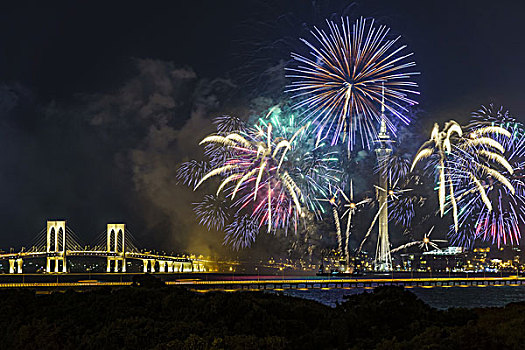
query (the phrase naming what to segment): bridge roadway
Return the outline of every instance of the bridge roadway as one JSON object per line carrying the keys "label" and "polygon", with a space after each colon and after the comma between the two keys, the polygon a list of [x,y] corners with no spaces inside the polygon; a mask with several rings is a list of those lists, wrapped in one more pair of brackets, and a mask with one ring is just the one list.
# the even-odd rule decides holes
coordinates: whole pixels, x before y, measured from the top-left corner
{"label": "bridge roadway", "polygon": [[[100,250],[81,250],[77,251],[71,250],[67,250],[65,255],[69,257],[73,256],[96,257],[101,257],[105,258],[110,257],[120,256],[124,253],[126,258],[137,259],[171,260],[179,262],[191,262],[192,260],[187,258],[147,253],[133,252],[128,252],[122,253]],[[26,251],[28,252],[7,253],[0,254],[0,260],[5,260],[21,258],[36,258],[62,255],[57,252],[38,252]]]}
{"label": "bridge roadway", "polygon": [[[310,276],[262,276],[247,275],[237,276],[222,274],[184,273],[186,274],[152,274],[162,279],[169,286],[178,286],[201,292],[214,291],[240,291],[275,290],[279,291],[288,289],[303,290],[316,289],[320,290],[339,289],[369,289],[381,286],[401,286],[405,288],[427,288],[509,286],[525,286],[525,277],[514,275],[510,276],[488,277],[479,276],[473,277],[458,276],[444,277],[420,277],[416,278],[404,277],[393,277],[378,276],[354,278],[342,278]],[[119,274],[111,273],[79,273],[75,274],[34,274],[0,275],[0,289],[15,288],[25,288],[42,290],[55,289],[89,289],[97,287],[122,287],[131,285],[133,276],[140,274],[124,273]]]}
{"label": "bridge roadway", "polygon": [[[185,271],[194,271],[194,268],[201,269],[206,261],[201,259],[189,258],[166,255],[136,252],[122,252],[98,250],[68,250],[61,252],[32,251],[13,253],[6,253],[0,254],[0,260],[8,260],[10,265],[9,270],[11,274],[22,274],[22,267],[25,259],[46,258],[47,260],[46,272],[58,272],[67,273],[67,268],[65,265],[65,258],[80,257],[95,257],[107,259],[107,270],[121,273],[126,271],[126,259],[133,259],[142,261],[144,266],[144,272],[161,272],[171,273]],[[49,261],[55,261],[54,269],[50,267]],[[62,267],[59,268],[57,259],[62,259]]]}

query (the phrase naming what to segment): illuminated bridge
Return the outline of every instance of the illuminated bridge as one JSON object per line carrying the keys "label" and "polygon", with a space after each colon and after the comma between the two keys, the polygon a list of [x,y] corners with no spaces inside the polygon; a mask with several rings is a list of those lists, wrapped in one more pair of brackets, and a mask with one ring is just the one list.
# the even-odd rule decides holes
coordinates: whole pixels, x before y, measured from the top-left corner
{"label": "illuminated bridge", "polygon": [[123,223],[113,223],[107,224],[107,229],[99,236],[98,243],[91,247],[82,247],[73,231],[67,226],[65,221],[47,221],[47,227],[40,232],[35,241],[36,243],[28,250],[15,253],[8,253],[0,254],[0,260],[9,261],[9,274],[21,274],[25,260],[32,259],[45,259],[46,263],[44,273],[68,273],[67,259],[74,257],[94,257],[106,259],[106,272],[126,273],[127,260],[137,260],[142,262],[143,272],[174,273],[204,271],[204,261],[197,259],[192,259],[167,255],[140,252],[133,242],[133,238]]}

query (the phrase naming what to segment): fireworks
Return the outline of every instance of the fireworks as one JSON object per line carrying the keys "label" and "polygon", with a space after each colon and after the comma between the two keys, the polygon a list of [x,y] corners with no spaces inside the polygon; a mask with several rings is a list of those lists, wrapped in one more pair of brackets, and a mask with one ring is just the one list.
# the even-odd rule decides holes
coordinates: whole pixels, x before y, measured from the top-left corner
{"label": "fireworks", "polygon": [[209,167],[208,163],[204,161],[191,160],[181,164],[177,170],[177,174],[176,175],[178,182],[191,187],[194,187],[203,176],[209,171]]}
{"label": "fireworks", "polygon": [[322,183],[336,180],[336,172],[331,164],[339,160],[332,154],[323,152],[319,146],[312,148],[305,138],[307,125],[299,127],[295,124],[293,115],[286,121],[281,121],[279,115],[281,110],[273,107],[268,115],[253,128],[246,131],[230,133],[224,136],[219,134],[207,136],[200,144],[226,148],[228,157],[202,177],[195,187],[199,187],[202,183],[215,176],[219,176],[222,180],[217,189],[217,195],[225,191],[237,211],[251,208],[253,217],[258,219],[259,226],[266,224],[269,232],[281,228],[287,229],[290,224],[297,230],[297,224],[303,212],[303,206],[314,208],[319,207],[313,196],[324,188]]}
{"label": "fireworks", "polygon": [[245,121],[237,117],[229,115],[224,115],[214,118],[213,122],[216,126],[217,132],[222,133],[240,132],[245,131],[247,127]]}
{"label": "fireworks", "polygon": [[336,233],[338,245],[338,251],[342,257],[343,254],[343,246],[339,214],[338,210],[339,202],[337,198],[337,195],[339,191],[337,188],[332,188],[332,186],[329,186],[328,191],[323,198],[317,198],[316,201],[319,202],[326,202],[330,204],[333,217],[336,229]]}
{"label": "fireworks", "polygon": [[486,126],[491,124],[505,126],[503,127],[508,127],[517,123],[515,119],[511,117],[509,111],[502,106],[496,108],[493,104],[489,104],[489,106],[483,106],[478,110],[472,113],[472,121],[473,125],[482,126],[482,125]]}
{"label": "fireworks", "polygon": [[[349,260],[349,245],[353,217],[360,205],[366,204],[369,200],[354,202],[351,180],[348,194],[339,189],[343,177],[343,162],[331,146],[324,142],[316,143],[309,135],[310,122],[299,126],[293,113],[276,106],[252,128],[243,127],[241,121],[226,116],[218,124],[218,132],[205,138],[201,143],[210,160],[202,162],[192,160],[180,166],[177,175],[179,181],[196,188],[215,177],[219,178],[215,194],[207,194],[200,203],[195,203],[195,211],[200,223],[211,229],[225,229],[224,243],[238,250],[253,243],[261,227],[266,225],[268,232],[291,227],[296,230],[299,221],[306,210],[310,210],[320,218],[329,211],[334,216],[339,254]],[[414,185],[421,185],[420,176],[411,172],[417,164],[427,160],[425,169],[436,176],[439,208],[441,215],[452,212],[454,219],[454,230],[450,234],[451,242],[471,245],[474,239],[490,240],[495,244],[517,243],[521,235],[520,227],[525,217],[525,187],[523,180],[525,130],[501,109],[496,110],[492,107],[478,111],[472,123],[464,127],[453,121],[447,122],[442,130],[435,124],[430,138],[418,151],[409,170],[407,154],[401,152],[388,159],[388,177],[393,184],[388,194],[392,220],[406,227],[410,226],[418,207],[425,203],[426,197],[413,192]],[[423,248],[435,247],[428,234],[422,240],[408,243],[398,249],[418,244]],[[359,252],[371,232],[383,208],[379,208],[359,247]],[[325,211],[322,201],[331,203],[331,210]],[[377,191],[385,190],[376,186]]]}
{"label": "fireworks", "polygon": [[389,183],[393,183],[402,182],[407,179],[410,172],[411,160],[408,154],[395,154],[383,158],[379,160],[376,169],[377,173],[381,172],[381,174],[387,177]]}
{"label": "fireworks", "polygon": [[503,167],[501,171],[501,178],[489,172],[485,173],[480,182],[486,193],[484,197],[466,190],[458,201],[459,213],[459,219],[462,229],[460,234],[452,234],[453,241],[465,245],[470,245],[474,239],[478,238],[486,241],[490,241],[498,246],[505,244],[518,244],[521,236],[520,226],[525,220],[525,185],[523,181],[525,174],[524,166],[525,162],[525,128],[510,117],[507,111],[502,108],[496,110],[492,105],[488,108],[483,108],[474,114],[474,121],[470,126],[474,130],[481,128],[492,128],[500,126],[506,129],[511,137],[497,132],[491,132],[491,136],[501,144],[505,151],[502,155],[507,161],[510,167]]}
{"label": "fireworks", "polygon": [[[382,105],[398,121],[408,125],[410,121],[405,114],[407,107],[417,103],[408,96],[416,93],[417,84],[410,79],[418,72],[411,71],[416,63],[406,60],[413,54],[404,52],[406,45],[398,45],[399,37],[392,39],[387,38],[390,30],[385,26],[374,27],[374,22],[362,18],[351,24],[348,18],[341,18],[341,25],[328,21],[329,32],[315,28],[311,33],[316,40],[315,44],[302,40],[310,49],[310,58],[293,53],[292,57],[298,64],[296,68],[288,68],[288,77],[293,80],[287,91],[293,93],[293,98],[298,100],[294,107],[306,109],[305,118],[315,125],[318,143],[325,138],[331,138],[331,145],[337,144],[341,137],[351,151],[356,143],[356,134],[360,135],[362,147],[371,148],[371,141],[376,138],[376,127],[380,121],[380,110]],[[395,121],[385,118],[388,127],[395,134]]]}
{"label": "fireworks", "polygon": [[[319,195],[324,195],[327,187],[332,183],[339,183],[341,172],[338,168],[339,161],[338,154],[324,144],[316,145],[308,136],[308,124],[298,126],[294,115],[283,111],[280,107],[276,106],[252,128],[248,128],[241,119],[229,116],[222,116],[214,120],[218,132],[205,138],[201,141],[207,161],[190,161],[182,164],[179,168],[177,174],[179,181],[196,189],[213,178],[220,178],[214,194],[207,194],[200,203],[194,203],[195,211],[200,223],[211,229],[220,229],[225,227],[225,243],[239,249],[251,244],[257,235],[260,227],[266,225],[269,232],[281,229],[287,230],[291,225],[296,232],[298,223],[307,210],[312,210],[319,219],[325,210],[315,198]],[[232,215],[233,221],[228,223]]]}
{"label": "fireworks", "polygon": [[340,192],[346,203],[344,205],[345,210],[341,218],[347,217],[347,222],[345,236],[346,240],[345,247],[345,254],[347,265],[348,266],[350,259],[350,231],[352,223],[352,218],[355,214],[359,207],[363,205],[371,202],[371,198],[366,198],[358,202],[355,202],[354,199],[353,182],[351,180],[350,187],[350,191],[349,196],[345,195],[344,191],[340,190]]}
{"label": "fireworks", "polygon": [[413,220],[416,215],[416,210],[424,205],[426,201],[426,197],[421,194],[416,188],[419,187],[417,177],[413,179],[411,178],[404,186],[400,187],[394,186],[394,188],[390,190],[394,195],[391,196],[392,200],[388,203],[389,215],[391,221],[408,229],[411,225]]}
{"label": "fireworks", "polygon": [[[176,175],[178,182],[191,187],[195,187],[201,178],[208,173],[210,169],[223,162],[232,155],[228,148],[221,145],[213,144],[209,144],[205,146],[204,151],[207,161],[190,160],[181,164],[177,170],[177,174]],[[213,122],[216,126],[218,134],[222,134],[241,131],[246,129],[245,121],[237,117],[226,115],[214,118]]]}
{"label": "fireworks", "polygon": [[425,197],[416,191],[414,191],[414,187],[417,187],[419,182],[419,176],[412,174],[410,171],[412,160],[409,154],[400,152],[396,152],[386,157],[380,159],[374,171],[380,173],[388,179],[388,184],[392,187],[389,191],[392,200],[388,203],[389,216],[390,220],[397,224],[408,228],[416,214],[416,208],[422,206],[425,202]]}
{"label": "fireworks", "polygon": [[229,220],[228,208],[226,203],[224,199],[212,194],[207,194],[200,203],[194,203],[194,210],[199,220],[200,224],[205,225],[209,229],[223,229],[225,222]]}
{"label": "fireworks", "polygon": [[223,174],[224,178],[218,188],[217,194],[230,185],[235,184],[231,193],[231,200],[233,200],[239,191],[248,193],[242,196],[243,207],[253,200],[256,204],[254,215],[261,218],[261,224],[266,221],[269,231],[273,228],[285,227],[290,217],[296,218],[302,211],[300,200],[301,192],[286,170],[281,171],[281,165],[297,134],[293,136],[291,140],[284,140],[274,139],[272,135],[272,127],[270,123],[266,129],[262,129],[245,136],[235,133],[225,136],[213,135],[206,137],[200,144],[214,143],[228,147],[236,153],[236,157],[228,160],[220,166],[207,173],[197,184],[195,188],[211,177]]}
{"label": "fireworks", "polygon": [[425,233],[421,241],[413,241],[403,245],[391,250],[391,254],[395,253],[399,251],[410,247],[415,245],[419,245],[419,248],[422,249],[424,248],[427,252],[429,250],[429,246],[434,249],[439,249],[439,247],[436,243],[446,243],[449,241],[445,240],[432,240],[431,241],[430,236],[434,228],[434,226],[432,226],[428,233]]}
{"label": "fireworks", "polygon": [[469,193],[478,193],[488,210],[492,211],[492,206],[487,196],[485,187],[480,179],[483,175],[490,176],[496,179],[514,193],[514,189],[506,177],[500,172],[499,168],[505,169],[512,174],[513,169],[503,155],[504,146],[492,136],[499,135],[510,138],[510,134],[506,129],[496,126],[483,126],[469,130],[468,136],[464,137],[462,128],[456,121],[448,121],[442,131],[439,130],[439,124],[435,124],[429,141],[425,142],[416,155],[412,165],[411,170],[421,161],[427,157],[431,160],[428,164],[436,169],[438,180],[438,194],[441,217],[445,212],[445,207],[449,205],[453,213],[455,231],[458,232],[458,210],[457,201]]}
{"label": "fireworks", "polygon": [[[246,123],[241,119],[237,117],[228,115],[225,115],[214,118],[213,122],[215,125],[217,130],[217,134],[224,136],[233,133],[241,133],[247,131]],[[215,167],[225,162],[233,156],[232,150],[228,147],[217,143],[209,143],[205,145],[204,150],[205,155],[208,159],[209,168]]]}
{"label": "fireworks", "polygon": [[[388,190],[387,195],[387,201],[380,206],[377,213],[374,217],[368,230],[360,244],[357,252],[360,253],[367,239],[370,235],[374,226],[378,219],[381,213],[387,204],[391,200],[397,200],[404,194],[408,192],[412,191],[412,189],[401,189],[397,187],[397,182],[392,187],[392,188]],[[386,191],[386,189],[375,185],[376,191]]]}
{"label": "fireworks", "polygon": [[303,196],[304,203],[307,208],[315,213],[319,219],[324,211],[324,209],[316,199],[319,196],[326,197],[328,189],[340,183],[343,172],[339,170],[340,158],[338,152],[333,150],[324,143],[315,145],[308,132],[310,124],[308,123],[303,127],[297,125],[297,119],[293,113],[287,113],[278,107],[273,107],[264,119],[260,119],[259,123],[267,128],[269,122],[274,128],[274,133],[279,137],[285,139],[292,139],[297,132],[299,132],[295,138],[293,146],[289,150],[281,168],[286,169],[299,187]]}
{"label": "fireworks", "polygon": [[248,247],[254,242],[259,230],[259,227],[257,221],[248,215],[240,215],[236,214],[234,218],[233,222],[226,226],[225,231],[225,235],[224,239],[223,244],[232,246],[233,248],[237,250]]}
{"label": "fireworks", "polygon": [[[371,183],[362,172],[373,168],[369,150],[377,139],[378,126],[387,127],[391,134],[398,135],[397,144],[414,141],[413,135],[403,142],[403,126],[411,123],[409,107],[416,104],[417,90],[415,64],[399,37],[391,38],[388,27],[375,25],[374,21],[361,18],[355,22],[343,17],[339,23],[328,21],[326,30],[314,28],[311,40],[300,39],[310,49],[307,55],[291,54],[296,66],[287,68],[287,76],[291,81],[286,90],[292,95],[293,105],[282,103],[272,108],[252,126],[240,118],[224,115],[214,119],[217,132],[201,140],[206,160],[202,162],[193,160],[182,164],[177,173],[178,180],[196,190],[208,182],[215,188],[214,194],[206,194],[201,202],[195,204],[195,211],[200,223],[210,229],[225,229],[224,244],[240,249],[252,245],[263,226],[269,233],[296,231],[303,216],[320,219],[327,215],[333,215],[337,237],[338,253],[350,260],[350,241],[354,217],[359,207],[373,200],[354,201],[353,178],[359,188]],[[525,130],[503,109],[490,105],[475,112],[471,123],[463,127],[455,121],[446,122],[443,128],[435,124],[429,138],[412,158],[411,147],[399,147],[394,154],[383,159],[375,171],[386,171],[389,189],[386,203],[381,204],[359,246],[360,251],[382,213],[389,209],[392,221],[405,227],[417,226],[440,213],[441,218],[450,212],[454,222],[449,234],[452,241],[470,244],[476,239],[490,240],[497,245],[518,242],[525,215],[525,186],[523,182],[525,159]],[[416,245],[423,249],[437,248],[438,240],[430,240],[434,227],[420,239],[395,248],[392,252]],[[424,195],[417,191],[425,186],[422,177],[431,174],[437,198]],[[414,168],[425,161],[423,173],[413,173]],[[388,189],[375,186],[377,192]],[[331,203],[328,211],[323,202]]]}

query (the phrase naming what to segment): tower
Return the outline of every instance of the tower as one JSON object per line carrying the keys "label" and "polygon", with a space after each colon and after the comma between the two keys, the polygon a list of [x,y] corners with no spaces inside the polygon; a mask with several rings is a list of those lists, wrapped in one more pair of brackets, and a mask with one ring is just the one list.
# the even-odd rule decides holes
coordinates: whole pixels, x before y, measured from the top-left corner
{"label": "tower", "polygon": [[107,225],[107,253],[109,253],[107,259],[107,272],[111,272],[112,263],[113,261],[113,272],[119,272],[119,261],[120,263],[120,272],[126,272],[125,247],[125,224],[119,223],[112,223]]}
{"label": "tower", "polygon": [[391,140],[387,130],[385,113],[384,96],[384,85],[382,89],[381,121],[377,144],[375,150],[379,166],[379,185],[377,191],[377,196],[379,204],[379,228],[375,261],[375,271],[392,271],[392,263],[388,231],[388,177],[385,167],[392,151],[391,146]]}
{"label": "tower", "polygon": [[[66,221],[47,221],[47,225],[46,242],[47,240],[46,251],[47,254],[46,259],[46,272],[67,272],[66,259]],[[62,263],[62,271],[60,271],[59,266],[60,260]],[[54,263],[54,267],[50,266],[53,261]]]}

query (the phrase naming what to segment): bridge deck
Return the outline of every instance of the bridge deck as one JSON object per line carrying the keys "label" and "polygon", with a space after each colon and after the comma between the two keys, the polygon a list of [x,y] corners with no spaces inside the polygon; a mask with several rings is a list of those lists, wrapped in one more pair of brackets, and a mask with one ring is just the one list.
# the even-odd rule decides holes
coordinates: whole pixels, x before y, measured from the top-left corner
{"label": "bridge deck", "polygon": [[[165,255],[134,252],[128,252],[122,253],[99,250],[84,250],[80,251],[66,250],[65,255],[71,257],[77,257],[81,256],[88,257],[107,257],[122,256],[128,259],[149,259],[181,262],[204,261],[201,259],[194,259]],[[50,256],[58,256],[62,254],[59,252],[47,252],[24,252],[0,254],[0,260],[4,260],[21,258],[25,259],[38,258]]]}

